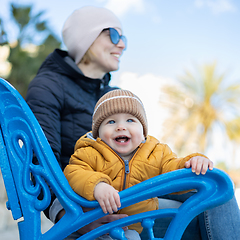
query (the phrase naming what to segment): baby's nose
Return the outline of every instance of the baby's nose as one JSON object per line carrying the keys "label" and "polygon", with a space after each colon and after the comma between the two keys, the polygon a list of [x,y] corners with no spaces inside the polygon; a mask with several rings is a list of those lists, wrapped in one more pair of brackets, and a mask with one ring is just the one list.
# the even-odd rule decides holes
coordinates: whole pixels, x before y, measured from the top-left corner
{"label": "baby's nose", "polygon": [[119,124],[116,129],[117,131],[126,130],[126,128],[123,124]]}

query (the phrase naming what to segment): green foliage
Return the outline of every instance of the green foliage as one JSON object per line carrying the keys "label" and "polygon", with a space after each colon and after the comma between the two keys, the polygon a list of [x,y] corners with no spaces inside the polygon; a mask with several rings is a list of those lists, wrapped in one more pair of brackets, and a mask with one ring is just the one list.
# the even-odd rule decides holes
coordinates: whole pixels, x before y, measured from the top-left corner
{"label": "green foliage", "polygon": [[0,19],[1,26],[0,31],[1,35],[0,40],[0,44],[3,45],[7,43],[11,46],[10,56],[8,60],[12,65],[12,70],[7,80],[20,92],[23,97],[25,97],[28,86],[30,82],[36,74],[40,66],[47,56],[50,53],[56,48],[60,47],[61,43],[54,35],[52,31],[47,27],[47,22],[44,20],[42,20],[44,12],[43,10],[35,15],[32,14],[32,6],[27,6],[12,4],[10,4],[10,8],[12,19],[12,24],[18,29],[16,38],[17,42],[13,47],[11,42],[9,42],[8,35],[4,28],[4,24],[2,19]]}
{"label": "green foliage", "polygon": [[223,161],[219,161],[221,162],[217,162],[215,166],[215,167],[223,170],[226,171],[229,169],[225,162]]}
{"label": "green foliage", "polygon": [[231,120],[226,123],[226,131],[228,135],[229,139],[237,143],[238,145],[240,142],[240,117],[237,117]]}

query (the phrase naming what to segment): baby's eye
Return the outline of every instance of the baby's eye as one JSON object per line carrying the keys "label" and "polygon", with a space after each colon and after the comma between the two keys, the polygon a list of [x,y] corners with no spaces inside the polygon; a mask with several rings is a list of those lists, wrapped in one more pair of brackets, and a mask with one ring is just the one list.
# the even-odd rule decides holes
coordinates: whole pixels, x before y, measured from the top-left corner
{"label": "baby's eye", "polygon": [[114,124],[116,122],[113,120],[111,120],[106,123],[110,124]]}
{"label": "baby's eye", "polygon": [[134,122],[134,120],[132,119],[128,119],[127,122]]}

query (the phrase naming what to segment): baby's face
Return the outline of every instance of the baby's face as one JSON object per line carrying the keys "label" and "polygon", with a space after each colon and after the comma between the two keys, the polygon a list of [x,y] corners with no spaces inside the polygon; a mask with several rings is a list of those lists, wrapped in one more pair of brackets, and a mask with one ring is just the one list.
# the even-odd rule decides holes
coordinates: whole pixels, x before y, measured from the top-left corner
{"label": "baby's face", "polygon": [[143,128],[141,122],[137,118],[130,114],[122,113],[118,113],[120,114],[115,114],[108,117],[102,122],[99,128],[99,137],[104,141],[112,148],[116,151],[125,159],[129,160],[132,156],[133,151],[137,148],[144,139]]}

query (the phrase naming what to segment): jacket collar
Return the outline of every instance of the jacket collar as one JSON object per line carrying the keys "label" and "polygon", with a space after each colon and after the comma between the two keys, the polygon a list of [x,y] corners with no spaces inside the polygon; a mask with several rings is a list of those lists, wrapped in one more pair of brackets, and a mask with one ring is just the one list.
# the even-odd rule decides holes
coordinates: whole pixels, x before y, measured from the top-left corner
{"label": "jacket collar", "polygon": [[84,76],[82,72],[75,63],[72,58],[69,57],[68,52],[59,49],[55,49],[51,56],[60,68],[59,71],[63,71],[61,73],[68,76],[68,77],[72,79],[78,84],[85,90],[91,92],[100,88],[101,84],[103,84],[103,86],[107,86],[109,83],[111,79],[111,77],[110,73],[105,74],[105,76],[101,79],[94,79]]}

